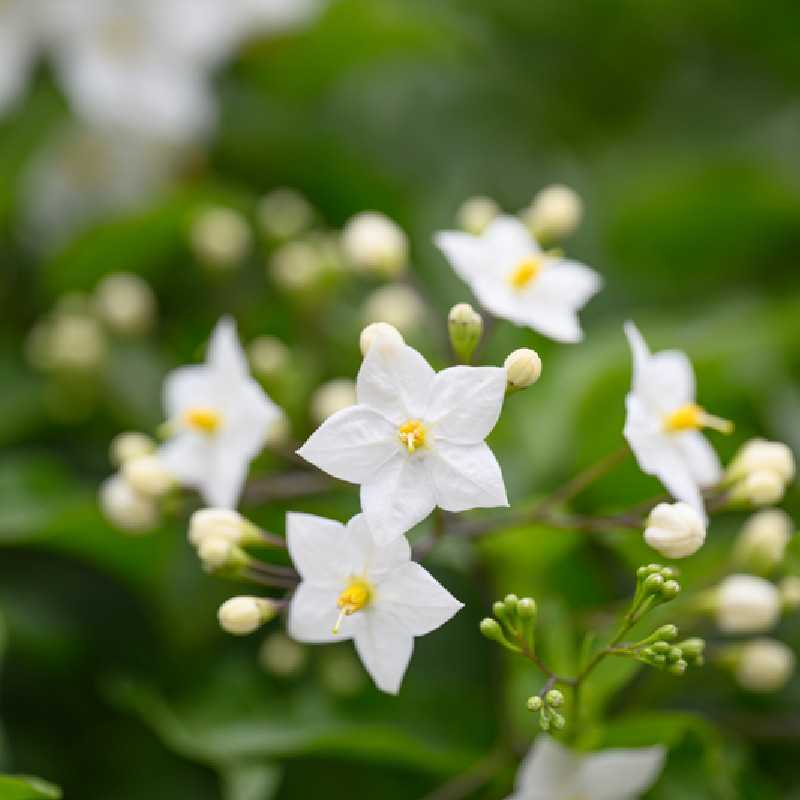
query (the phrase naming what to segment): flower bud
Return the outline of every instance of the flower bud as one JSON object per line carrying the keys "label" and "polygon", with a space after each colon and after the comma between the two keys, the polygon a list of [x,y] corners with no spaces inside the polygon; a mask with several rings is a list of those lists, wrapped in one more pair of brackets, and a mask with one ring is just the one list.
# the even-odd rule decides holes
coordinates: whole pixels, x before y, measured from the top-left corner
{"label": "flower bud", "polygon": [[235,571],[249,563],[251,558],[239,547],[231,541],[221,536],[208,536],[201,540],[197,549],[198,555],[205,569],[210,572]]}
{"label": "flower bud", "polygon": [[70,372],[91,372],[101,368],[107,356],[107,338],[100,324],[92,317],[76,313],[63,313],[57,315],[47,328],[46,340],[43,340],[42,347],[45,351],[42,355],[43,362],[48,368]]}
{"label": "flower bud", "polygon": [[143,433],[135,432],[125,432],[115,436],[110,445],[109,454],[112,464],[119,467],[129,460],[154,453],[156,445],[152,438]]}
{"label": "flower bud", "polygon": [[768,692],[780,690],[790,679],[795,667],[795,657],[793,651],[782,642],[767,638],[758,638],[743,645],[738,653],[737,664],[735,674],[737,682],[745,689],[755,692]]}
{"label": "flower bud", "polygon": [[426,308],[418,293],[407,285],[401,284],[390,284],[376,289],[365,301],[363,312],[365,322],[369,323],[378,322],[383,322],[395,327],[402,333],[408,333],[420,325],[426,314]]}
{"label": "flower bud", "polygon": [[405,271],[408,259],[408,241],[405,233],[396,223],[380,212],[362,212],[349,220],[342,233],[342,246],[346,256],[355,268],[379,273],[393,277],[400,275]]}
{"label": "flower bud", "polygon": [[252,235],[246,220],[240,213],[230,208],[220,206],[205,209],[195,217],[190,230],[190,243],[197,258],[210,267],[226,269],[238,266],[244,258],[251,245]]}
{"label": "flower bud", "polygon": [[303,292],[315,286],[324,271],[325,266],[318,249],[310,241],[298,240],[285,244],[273,253],[269,266],[271,276],[277,285],[289,292]]}
{"label": "flower bud", "polygon": [[488,639],[496,641],[500,641],[504,638],[500,625],[495,619],[486,617],[482,620],[479,627],[482,634]]}
{"label": "flower bud", "polygon": [[743,479],[755,472],[765,470],[775,473],[784,484],[791,482],[795,475],[795,460],[791,449],[785,444],[781,442],[773,442],[760,438],[754,438],[745,443],[740,449],[728,467],[726,476],[731,482]]}
{"label": "flower bud", "polygon": [[792,611],[797,610],[800,606],[800,577],[792,575],[783,578],[778,585],[778,588],[783,608]]}
{"label": "flower bud", "polygon": [[254,544],[263,541],[259,529],[234,510],[223,508],[204,508],[193,513],[189,524],[188,541],[197,548],[206,538],[220,538],[238,545]]}
{"label": "flower bud", "polygon": [[794,530],[794,522],[782,509],[765,509],[751,516],[745,524],[734,548],[734,560],[741,566],[757,573],[768,573],[783,561],[786,547]]}
{"label": "flower bud", "polygon": [[704,543],[706,536],[705,522],[697,511],[686,503],[677,502],[675,503],[661,503],[655,506],[648,517],[644,537],[647,544],[665,557],[674,559],[687,557],[695,553]]}
{"label": "flower bud", "polygon": [[116,527],[131,533],[145,533],[156,527],[159,521],[159,512],[157,506],[151,497],[139,493],[123,478],[119,475],[114,475],[106,480],[100,487],[99,498],[101,510],[108,520]]}
{"label": "flower bud", "polygon": [[783,497],[785,490],[785,483],[777,472],[769,469],[759,469],[747,475],[734,489],[731,494],[732,500],[742,500],[756,507],[771,505],[780,501]]}
{"label": "flower bud", "polygon": [[305,197],[300,193],[290,188],[279,188],[270,192],[260,200],[257,210],[257,218],[262,231],[268,236],[274,239],[290,239],[302,233],[312,224],[314,216],[314,210]]}
{"label": "flower bud", "polygon": [[562,706],[564,702],[564,695],[559,689],[550,689],[545,696],[545,701],[547,705],[556,708]]}
{"label": "flower bud", "polygon": [[537,613],[537,609],[535,601],[529,597],[525,597],[520,599],[517,605],[517,615],[523,620],[531,620],[535,618]]}
{"label": "flower bud", "polygon": [[651,637],[660,640],[673,641],[679,634],[677,626],[673,624],[667,624],[658,628]]}
{"label": "flower bud", "polygon": [[156,454],[149,454],[127,460],[122,465],[122,474],[132,487],[141,493],[153,497],[160,497],[166,494],[175,484],[174,478]]}
{"label": "flower bud", "polygon": [[454,352],[460,361],[464,363],[469,363],[480,339],[483,331],[483,321],[480,315],[467,303],[459,303],[452,307],[448,316],[448,329],[450,341]]}
{"label": "flower bud", "polygon": [[565,727],[566,723],[565,717],[561,714],[557,712],[551,712],[551,722],[552,726],[557,730],[561,730]]}
{"label": "flower bud", "polygon": [[494,200],[485,196],[475,196],[465,201],[457,211],[456,218],[459,228],[473,235],[480,235],[500,213],[500,208]]}
{"label": "flower bud", "polygon": [[391,325],[385,322],[374,322],[363,329],[361,333],[359,343],[362,356],[365,356],[373,343],[378,338],[385,338],[391,345],[398,346],[404,344],[404,339],[398,330]]}
{"label": "flower bud", "polygon": [[514,351],[505,359],[504,366],[507,374],[508,390],[513,391],[524,389],[536,382],[540,377],[542,370],[542,362],[536,351],[528,348],[522,348]]}
{"label": "flower bud", "polygon": [[658,573],[655,573],[650,575],[644,580],[643,587],[645,591],[650,594],[661,592],[664,586],[665,581],[662,575]]}
{"label": "flower bud", "polygon": [[307,658],[307,653],[305,648],[282,633],[276,632],[267,637],[262,644],[259,653],[259,661],[264,669],[280,677],[287,678],[298,674],[304,668]]}
{"label": "flower bud", "polygon": [[260,626],[274,617],[277,613],[277,607],[269,599],[251,596],[238,596],[229,599],[220,606],[218,613],[218,619],[221,626],[226,632],[236,635],[247,635],[257,630]]}
{"label": "flower bud", "polygon": [[318,425],[337,412],[353,405],[357,402],[355,381],[344,378],[339,378],[327,382],[319,387],[314,393],[311,399],[311,416]]}
{"label": "flower bud", "polygon": [[538,240],[549,242],[561,239],[572,233],[578,227],[583,215],[583,204],[579,195],[572,189],[564,185],[554,184],[541,189],[534,198],[529,208],[523,212],[523,219]]}
{"label": "flower bud", "polygon": [[537,712],[541,710],[543,706],[542,698],[537,695],[535,695],[528,698],[527,703],[527,707],[529,711],[533,712]]}
{"label": "flower bud", "polygon": [[678,595],[681,590],[680,584],[674,580],[668,580],[663,585],[661,591],[662,597],[668,600],[673,599]]}
{"label": "flower bud", "polygon": [[715,594],[716,616],[717,624],[722,631],[729,633],[751,633],[764,631],[772,627],[778,620],[781,608],[778,590],[772,583],[760,577],[739,574],[729,576],[718,586]]}
{"label": "flower bud", "polygon": [[119,334],[132,336],[144,334],[153,327],[156,311],[156,298],[150,286],[139,276],[131,273],[119,272],[107,276],[98,285],[95,291],[93,305],[99,317],[110,329]]}
{"label": "flower bud", "polygon": [[687,661],[683,659],[678,659],[668,667],[669,672],[674,675],[679,676],[683,675],[686,671],[688,667]]}
{"label": "flower bud", "polygon": [[247,349],[248,358],[253,369],[260,376],[273,377],[290,367],[291,361],[291,351],[287,345],[278,338],[271,336],[259,336],[250,342]]}

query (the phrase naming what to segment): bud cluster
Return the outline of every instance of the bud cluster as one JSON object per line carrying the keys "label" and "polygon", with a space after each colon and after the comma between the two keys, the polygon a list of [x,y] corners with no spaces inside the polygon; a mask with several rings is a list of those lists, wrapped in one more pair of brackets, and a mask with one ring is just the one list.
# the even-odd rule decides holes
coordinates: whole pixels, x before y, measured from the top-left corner
{"label": "bud cluster", "polygon": [[494,616],[483,619],[480,624],[480,631],[487,638],[496,642],[512,652],[529,654],[533,653],[535,646],[535,627],[537,615],[537,607],[535,601],[529,597],[518,598],[515,594],[509,594],[502,600],[496,601],[492,608]]}
{"label": "bud cluster", "polygon": [[529,711],[539,714],[539,725],[542,731],[547,731],[551,729],[560,730],[564,728],[566,723],[565,716],[558,710],[564,705],[564,694],[559,690],[554,688],[545,691],[541,694],[532,696],[527,700],[527,707]]}
{"label": "bud cluster", "polygon": [[637,586],[631,611],[629,615],[629,619],[639,619],[648,611],[658,605],[674,599],[681,592],[681,586],[677,579],[679,574],[678,570],[673,567],[663,566],[655,563],[640,567],[637,571]]}
{"label": "bud cluster", "polygon": [[698,638],[692,638],[676,643],[671,643],[673,639],[678,637],[678,629],[673,625],[666,625],[655,632],[651,638],[636,654],[637,659],[656,668],[663,669],[674,675],[679,676],[684,674],[689,666],[701,667],[704,663],[705,640]]}
{"label": "bud cluster", "polygon": [[793,481],[796,471],[795,459],[791,449],[784,443],[755,438],[750,440],[743,445],[726,470],[725,481],[730,490],[731,500],[758,506],[771,505],[781,500],[788,485]]}
{"label": "bud cluster", "polygon": [[253,560],[243,549],[250,545],[263,546],[270,542],[259,528],[233,510],[222,508],[205,508],[195,512],[190,519],[188,540],[195,548],[204,568],[208,572],[236,578]]}

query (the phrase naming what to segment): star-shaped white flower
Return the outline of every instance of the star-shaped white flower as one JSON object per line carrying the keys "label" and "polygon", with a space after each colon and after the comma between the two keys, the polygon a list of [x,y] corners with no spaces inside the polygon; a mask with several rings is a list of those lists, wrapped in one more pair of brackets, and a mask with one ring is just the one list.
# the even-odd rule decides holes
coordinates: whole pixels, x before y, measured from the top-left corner
{"label": "star-shaped white flower", "polygon": [[624,329],[633,354],[633,375],[632,388],[626,399],[627,414],[624,434],[642,470],[659,478],[671,495],[693,507],[705,518],[705,512],[701,489],[718,484],[722,474],[720,463],[716,453],[700,431],[704,426],[730,433],[732,423],[709,414],[695,402],[695,379],[690,361],[683,352],[670,350],[652,354],[634,323],[627,322]]}
{"label": "star-shaped white flower", "polygon": [[306,514],[290,513],[287,517],[287,544],[292,560],[302,579],[291,601],[288,628],[290,635],[299,642],[326,643],[352,638],[360,659],[380,690],[390,693],[397,693],[412,654],[414,638],[432,632],[464,607],[420,565],[410,560],[410,548],[404,536],[384,545],[377,545],[363,513],[353,518],[346,524]]}
{"label": "star-shaped white flower", "polygon": [[380,336],[371,344],[357,377],[357,404],[331,415],[297,452],[304,458],[335,477],[361,485],[361,506],[379,543],[388,543],[427,517],[437,505],[448,511],[458,512],[477,507],[494,507],[508,504],[500,467],[484,440],[498,420],[506,387],[506,370],[493,367],[453,367],[436,373],[418,351],[391,337]]}
{"label": "star-shaped white flower", "polygon": [[178,368],[169,374],[165,382],[163,400],[169,428],[175,433],[157,454],[179,483],[198,489],[207,503],[212,506],[231,508],[235,507],[245,481],[250,461],[260,452],[270,427],[280,420],[282,412],[267,396],[249,373],[247,362],[237,337],[234,322],[228,317],[219,320],[208,346],[206,364]]}
{"label": "star-shaped white flower", "polygon": [[546,336],[562,342],[578,342],[583,336],[577,313],[601,288],[602,280],[596,272],[584,265],[543,251],[523,223],[512,216],[499,216],[479,236],[455,231],[440,232],[435,237],[435,243],[447,258],[454,270],[470,287],[481,304],[494,315],[533,329]]}
{"label": "star-shaped white flower", "polygon": [[666,751],[661,747],[630,749],[611,749],[588,754],[574,752],[562,746],[547,735],[541,734],[521,764],[517,777],[515,792],[506,800],[636,800],[652,786],[663,768]]}

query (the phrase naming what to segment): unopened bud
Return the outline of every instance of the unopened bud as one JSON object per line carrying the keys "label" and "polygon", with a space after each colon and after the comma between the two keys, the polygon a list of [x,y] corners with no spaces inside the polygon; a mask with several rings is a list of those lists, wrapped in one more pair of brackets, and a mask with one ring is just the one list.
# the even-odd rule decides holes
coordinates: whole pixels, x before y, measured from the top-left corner
{"label": "unopened bud", "polygon": [[564,716],[558,712],[552,711],[550,715],[551,719],[550,719],[552,727],[558,730],[562,730],[566,724],[566,720]]}
{"label": "unopened bud", "polygon": [[153,497],[161,497],[173,488],[175,481],[172,475],[156,454],[151,454],[129,459],[122,464],[122,474],[132,487],[141,493]]}
{"label": "unopened bud", "polygon": [[110,329],[119,334],[135,336],[148,332],[152,327],[155,319],[156,307],[155,295],[147,282],[136,274],[121,272],[108,275],[98,284],[94,296],[94,307],[99,317]]}
{"label": "unopened bud", "polygon": [[364,321],[368,323],[379,322],[387,323],[395,327],[402,333],[408,333],[419,327],[423,321],[426,314],[426,308],[418,293],[409,286],[399,283],[395,283],[377,288],[365,301],[363,311]]}
{"label": "unopened bud", "polygon": [[687,661],[683,659],[679,659],[673,663],[668,667],[669,672],[674,675],[679,676],[683,675],[686,671],[688,667]]}
{"label": "unopened bud", "polygon": [[469,363],[480,339],[483,331],[483,321],[480,315],[468,303],[459,303],[452,307],[448,316],[448,329],[451,345],[459,360],[465,363]]}
{"label": "unopened bud", "polygon": [[457,223],[460,228],[468,233],[479,236],[500,213],[500,209],[495,201],[488,197],[482,196],[475,196],[465,201],[457,212],[456,217]]}
{"label": "unopened bud", "polygon": [[734,558],[737,564],[756,573],[768,573],[783,561],[786,548],[794,530],[794,523],[787,513],[780,509],[765,509],[751,516],[745,524],[737,540],[734,551]]}
{"label": "unopened bud", "polygon": [[249,344],[247,350],[249,360],[254,372],[262,376],[273,377],[288,369],[291,363],[291,351],[287,345],[278,338],[271,336],[261,336],[252,340]]}
{"label": "unopened bud", "polygon": [[787,610],[793,611],[800,608],[800,577],[792,575],[783,578],[778,585],[781,600],[783,607]]}
{"label": "unopened bud", "polygon": [[143,433],[135,432],[127,432],[116,435],[110,444],[110,460],[117,467],[121,466],[126,462],[135,458],[153,453],[156,445],[152,438]]}
{"label": "unopened bud", "polygon": [[667,558],[683,558],[694,554],[704,543],[706,536],[706,526],[704,520],[694,508],[683,502],[661,503],[653,508],[648,517],[644,537],[647,544]]}
{"label": "unopened bud", "polygon": [[108,520],[116,527],[130,533],[145,533],[153,529],[159,523],[159,509],[152,498],[137,491],[121,475],[114,475],[106,480],[100,487],[99,498],[101,510]]}
{"label": "unopened bud", "polygon": [[731,499],[746,502],[756,507],[770,505],[778,502],[783,498],[786,484],[776,471],[767,469],[759,469],[747,475],[742,481],[737,484],[731,493]]}
{"label": "unopened bud", "polygon": [[535,695],[528,698],[527,703],[527,707],[529,711],[533,712],[537,712],[541,710],[543,706],[543,702],[541,696]]}
{"label": "unopened bud", "polygon": [[658,628],[653,634],[656,639],[670,641],[676,639],[679,634],[677,626],[673,624],[667,624]]}
{"label": "unopened bud", "polygon": [[663,577],[658,572],[650,575],[645,579],[643,586],[647,593],[656,593],[661,591],[665,582]]}
{"label": "unopened bud", "polygon": [[205,209],[196,216],[190,229],[190,240],[193,251],[199,260],[211,267],[226,269],[236,267],[241,263],[250,247],[252,238],[250,227],[240,213],[230,208],[220,206]]}
{"label": "unopened bud", "polygon": [[559,689],[552,689],[545,694],[545,702],[550,706],[554,708],[562,706],[564,702],[564,695]]}
{"label": "unopened bud", "polygon": [[197,549],[198,555],[205,569],[210,572],[217,572],[235,570],[247,564],[250,560],[246,553],[231,541],[220,536],[210,536],[201,540]]}
{"label": "unopened bud", "polygon": [[795,659],[793,651],[782,642],[767,638],[758,638],[743,645],[737,655],[737,664],[735,674],[738,683],[744,688],[754,692],[768,692],[780,690],[788,681],[794,671]]}
{"label": "unopened bud", "polygon": [[283,245],[274,252],[269,263],[270,275],[277,285],[289,292],[303,292],[315,286],[325,270],[325,265],[318,249],[313,243],[302,240],[295,240]]}
{"label": "unopened bud", "polygon": [[364,328],[361,333],[359,343],[362,356],[366,355],[373,343],[379,339],[386,340],[390,346],[400,346],[404,344],[404,338],[397,329],[391,325],[385,322],[374,322]]}
{"label": "unopened bud", "polygon": [[555,184],[546,187],[539,191],[528,208],[522,214],[524,220],[536,238],[544,242],[550,242],[564,238],[574,231],[580,222],[583,214],[583,204],[579,195],[572,189],[563,185]]}
{"label": "unopened bud", "polygon": [[704,640],[700,638],[694,637],[681,642],[679,646],[682,651],[684,656],[692,659],[696,659],[704,654],[706,644]]}
{"label": "unopened bud", "polygon": [[731,575],[720,584],[715,593],[716,621],[721,630],[727,633],[753,633],[769,630],[778,620],[781,608],[780,598],[777,588],[770,582],[762,578],[750,575]]}
{"label": "unopened bud", "polygon": [[537,609],[535,601],[529,597],[523,597],[517,604],[517,615],[523,620],[530,620],[535,618],[537,613]]}
{"label": "unopened bud", "polygon": [[221,626],[226,632],[236,635],[246,635],[253,632],[276,615],[277,609],[274,603],[265,598],[250,596],[238,596],[229,599],[220,606],[218,613],[218,619]]}
{"label": "unopened bud", "polygon": [[511,352],[503,364],[507,374],[508,391],[517,391],[528,387],[538,380],[542,371],[542,362],[536,351],[528,348],[522,348]]}
{"label": "unopened bud", "polygon": [[337,412],[353,405],[357,402],[355,382],[347,378],[338,378],[327,382],[319,387],[312,396],[310,409],[312,418],[318,425]]}
{"label": "unopened bud", "polygon": [[755,472],[766,471],[775,473],[785,485],[794,479],[796,469],[794,456],[790,448],[782,442],[773,442],[758,438],[747,441],[740,449],[728,467],[726,474],[727,480],[736,481],[745,478]]}
{"label": "unopened bud", "polygon": [[262,198],[258,205],[257,214],[259,225],[265,234],[274,239],[290,239],[300,234],[310,226],[314,217],[314,210],[304,196],[295,190],[288,188],[279,188],[270,192]]}
{"label": "unopened bud", "polygon": [[666,599],[672,599],[678,595],[681,590],[680,584],[674,580],[668,580],[663,585],[661,592],[662,596]]}
{"label": "unopened bud", "polygon": [[499,623],[494,618],[484,618],[480,624],[480,632],[487,638],[494,641],[500,641],[504,639],[503,633]]}
{"label": "unopened bud", "polygon": [[197,548],[206,538],[220,538],[237,545],[258,543],[263,541],[259,529],[234,510],[223,508],[205,508],[194,512],[190,520],[188,535],[189,542]]}
{"label": "unopened bud", "polygon": [[408,241],[405,233],[395,222],[380,212],[363,212],[350,219],[342,232],[342,247],[346,256],[355,268],[379,273],[389,276],[397,276],[405,271],[408,260]]}

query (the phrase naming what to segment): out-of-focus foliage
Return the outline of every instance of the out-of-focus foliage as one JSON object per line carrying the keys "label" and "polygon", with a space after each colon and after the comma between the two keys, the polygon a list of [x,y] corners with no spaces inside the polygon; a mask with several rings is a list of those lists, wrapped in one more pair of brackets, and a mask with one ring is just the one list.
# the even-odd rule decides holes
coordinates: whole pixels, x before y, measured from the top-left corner
{"label": "out-of-focus foliage", "polygon": [[[737,422],[736,440],[719,443],[724,458],[748,435],[761,434],[800,447],[800,106],[800,8],[794,3],[597,0],[335,0],[309,29],[250,45],[219,78],[220,128],[207,153],[136,212],[95,223],[44,255],[21,240],[22,176],[38,147],[63,126],[67,112],[44,66],[28,99],[0,123],[0,602],[9,630],[2,679],[3,771],[44,776],[81,800],[351,797],[417,798],[481,758],[508,732],[523,749],[537,730],[519,700],[539,688],[536,676],[479,637],[476,624],[498,591],[541,597],[543,645],[555,668],[573,670],[585,617],[628,596],[633,568],[653,558],[636,534],[587,535],[526,528],[488,538],[475,553],[457,542],[443,544],[429,566],[467,606],[450,625],[420,641],[399,699],[378,695],[367,680],[343,687],[334,677],[352,668],[349,645],[313,649],[297,674],[279,677],[260,666],[258,648],[279,626],[240,642],[219,632],[215,609],[236,587],[203,574],[185,539],[186,507],[150,537],[126,537],[110,527],[97,509],[96,486],[110,471],[106,445],[120,429],[153,430],[160,420],[160,379],[174,365],[198,360],[207,334],[222,312],[236,316],[244,341],[266,334],[280,336],[292,349],[288,375],[266,388],[290,413],[297,440],[310,433],[309,397],[322,381],[356,373],[362,302],[374,285],[370,279],[342,284],[304,303],[277,288],[255,252],[241,269],[222,274],[203,270],[186,243],[190,221],[209,202],[223,202],[253,216],[257,197],[277,186],[296,186],[334,227],[363,209],[380,209],[395,218],[411,235],[414,280],[431,308],[409,337],[439,368],[446,363],[445,315],[453,303],[471,298],[430,242],[468,195],[487,194],[511,211],[522,208],[540,186],[557,180],[575,186],[586,203],[586,222],[568,246],[571,254],[603,272],[607,286],[583,316],[588,339],[578,346],[558,345],[502,324],[482,356],[497,364],[515,347],[534,346],[545,364],[540,384],[510,400],[491,442],[504,471],[512,504],[529,500],[619,446],[630,368],[620,322],[633,316],[655,348],[680,347],[695,360],[704,405]],[[749,697],[712,666],[677,681],[618,660],[599,669],[586,703],[609,710],[608,722],[591,732],[597,745],[667,743],[671,758],[652,798],[785,798],[797,796],[800,680],[777,696]],[[159,296],[158,334],[146,340],[112,342],[103,384],[77,389],[30,370],[22,354],[28,329],[64,292],[92,289],[103,275],[120,269],[145,276]],[[594,509],[628,504],[659,491],[631,462],[578,501]],[[345,519],[357,510],[357,492],[344,490],[321,498],[256,507],[253,518],[280,532],[287,507]],[[685,564],[684,586],[713,573],[742,520],[730,514],[715,523],[705,549]],[[47,786],[0,778],[2,800],[56,797]],[[516,765],[505,761],[482,797],[505,797]],[[800,648],[799,624],[790,618],[779,630],[781,639]],[[800,515],[796,489],[786,508]]]}

